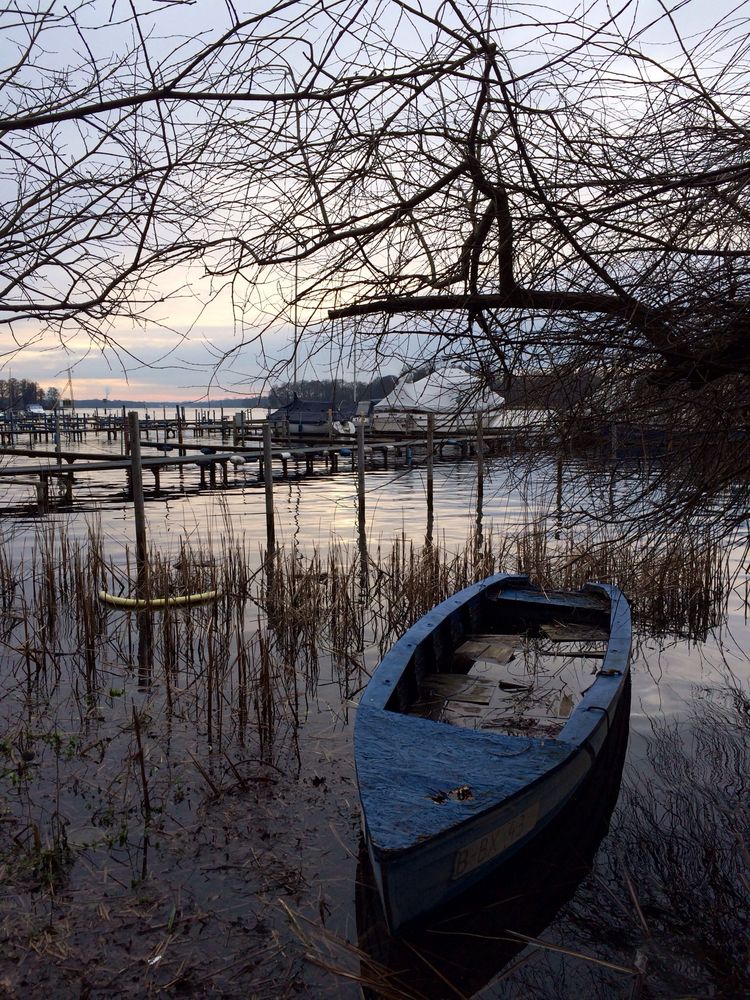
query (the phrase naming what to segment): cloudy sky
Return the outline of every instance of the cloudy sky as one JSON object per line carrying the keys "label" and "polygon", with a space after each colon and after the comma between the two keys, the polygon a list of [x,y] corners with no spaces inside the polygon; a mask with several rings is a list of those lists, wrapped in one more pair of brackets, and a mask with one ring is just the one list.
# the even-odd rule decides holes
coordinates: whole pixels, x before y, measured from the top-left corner
{"label": "cloudy sky", "polygon": [[[43,386],[63,387],[71,368],[76,398],[105,397],[148,401],[201,399],[260,393],[271,381],[285,376],[284,364],[290,357],[295,328],[289,319],[273,321],[249,310],[239,327],[227,296],[218,296],[207,305],[199,303],[201,279],[188,275],[179,292],[152,310],[148,321],[139,328],[116,322],[94,343],[88,333],[70,327],[62,337],[39,337],[31,324],[0,333],[0,352],[3,374],[35,379]],[[670,7],[686,38],[745,15],[749,4],[718,0],[663,0],[642,0],[626,5],[626,20],[646,24]],[[309,356],[305,345],[298,358],[297,374],[301,378],[352,376],[351,358],[339,342]],[[600,1],[562,0],[553,9],[535,5],[541,22],[561,17],[560,7],[576,13],[586,10],[593,23],[606,17],[609,5]],[[658,59],[682,58],[669,37],[669,22],[662,20],[658,36],[643,35],[643,44],[651,45]],[[178,13],[199,26],[202,17],[210,27],[213,4],[201,2]],[[0,61],[5,68],[13,65],[19,49],[9,45],[0,41]],[[381,359],[376,369],[379,374],[399,371],[398,360]],[[103,12],[115,11],[116,3],[106,3],[97,8]],[[368,368],[367,359],[360,359],[360,375]],[[3,189],[5,200],[12,200],[13,192]],[[21,8],[34,9],[32,0]],[[286,370],[286,377],[292,377],[291,364]]]}

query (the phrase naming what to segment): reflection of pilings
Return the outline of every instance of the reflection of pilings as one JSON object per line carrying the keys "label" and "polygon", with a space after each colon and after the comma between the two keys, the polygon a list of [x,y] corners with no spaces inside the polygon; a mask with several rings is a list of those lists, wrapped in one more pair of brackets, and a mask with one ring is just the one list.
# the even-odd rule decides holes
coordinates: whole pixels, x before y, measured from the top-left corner
{"label": "reflection of pilings", "polygon": [[136,622],[138,633],[138,684],[140,689],[147,689],[151,686],[152,680],[153,646],[153,629],[152,614],[149,610],[136,612]]}

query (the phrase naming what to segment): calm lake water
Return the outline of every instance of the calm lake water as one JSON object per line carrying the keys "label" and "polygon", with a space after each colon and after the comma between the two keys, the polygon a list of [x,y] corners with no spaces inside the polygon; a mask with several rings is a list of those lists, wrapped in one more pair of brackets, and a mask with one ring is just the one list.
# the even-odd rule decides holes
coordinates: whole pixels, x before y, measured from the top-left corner
{"label": "calm lake water", "polygon": [[[50,901],[20,887],[2,901],[7,952],[0,973],[21,996],[23,977],[73,997],[88,982],[91,996],[174,994],[209,996],[357,996],[359,988],[333,970],[380,981],[385,996],[386,968],[401,970],[401,996],[592,997],[742,996],[748,977],[746,945],[724,943],[747,913],[747,746],[750,669],[746,552],[740,541],[726,554],[733,578],[721,623],[699,638],[639,631],[633,648],[630,732],[620,793],[606,834],[576,861],[571,845],[570,878],[557,889],[521,877],[514,911],[505,909],[507,888],[493,886],[476,907],[496,916],[486,928],[450,925],[404,950],[368,928],[376,919],[362,859],[350,734],[358,691],[343,692],[332,667],[321,664],[316,684],[300,680],[299,734],[273,764],[220,795],[207,794],[207,786],[229,787],[220,754],[237,766],[258,755],[251,745],[214,747],[198,721],[167,711],[164,686],[139,686],[132,648],[100,649],[100,665],[112,674],[96,713],[82,714],[68,683],[52,708],[33,707],[19,677],[20,630],[7,624],[0,678],[5,755],[1,808],[20,843],[35,826],[43,840],[63,817],[72,857],[53,908],[60,916],[59,951],[49,941],[18,969],[23,948],[13,919],[38,936],[50,913]],[[638,472],[633,467],[595,472],[583,483],[580,464],[566,464],[561,482],[553,459],[494,459],[486,470],[482,524],[485,537],[513,533],[536,521],[553,537],[579,538],[616,515],[618,495]],[[177,560],[182,542],[207,544],[220,559],[230,537],[241,539],[260,565],[266,534],[264,493],[250,464],[231,470],[229,490],[200,490],[197,468],[164,471],[161,496],[147,499],[148,535],[153,546]],[[1,485],[6,515],[0,524],[5,556],[11,565],[25,559],[50,523],[64,524],[73,537],[84,538],[92,525],[101,531],[105,558],[124,570],[134,547],[133,522],[122,481],[99,473],[77,483],[75,507],[39,518],[32,512],[30,487]],[[356,482],[352,473],[277,482],[275,489],[276,536],[283,546],[306,553],[357,546]],[[422,544],[426,525],[426,477],[419,464],[367,473],[367,535],[371,553],[397,536]],[[470,461],[435,465],[435,538],[448,550],[459,551],[476,528],[476,468]],[[139,779],[135,764],[123,773],[117,761],[134,759],[132,708],[149,712],[143,735],[155,788],[168,777],[171,799],[163,798],[161,831],[144,839],[132,794]],[[25,716],[38,780],[13,772]],[[74,448],[119,454],[120,444],[101,438]],[[591,827],[604,832],[607,822],[590,802]],[[562,871],[561,841],[546,848]],[[544,942],[509,941],[514,931]],[[456,940],[465,966],[457,973]],[[450,951],[452,966],[438,966]]]}

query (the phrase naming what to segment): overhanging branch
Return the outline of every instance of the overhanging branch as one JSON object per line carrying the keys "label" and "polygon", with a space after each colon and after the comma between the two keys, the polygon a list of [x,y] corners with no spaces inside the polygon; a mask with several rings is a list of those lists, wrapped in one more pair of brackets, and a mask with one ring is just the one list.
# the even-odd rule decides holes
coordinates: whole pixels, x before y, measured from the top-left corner
{"label": "overhanging branch", "polygon": [[330,310],[328,314],[331,319],[344,318],[375,314],[392,315],[406,313],[488,309],[520,309],[525,310],[587,312],[622,316],[641,325],[651,318],[650,310],[612,295],[597,293],[532,290],[517,287],[505,293],[487,294],[448,294],[405,296],[362,302]]}

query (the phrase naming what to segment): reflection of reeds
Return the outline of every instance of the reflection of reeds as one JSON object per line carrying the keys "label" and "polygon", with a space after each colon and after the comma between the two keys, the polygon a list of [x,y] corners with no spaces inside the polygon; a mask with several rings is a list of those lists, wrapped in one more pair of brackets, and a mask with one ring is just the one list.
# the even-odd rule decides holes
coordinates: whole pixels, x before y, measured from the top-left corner
{"label": "reflection of reeds", "polygon": [[514,537],[487,533],[480,548],[468,543],[458,554],[432,544],[421,547],[401,536],[389,547],[371,548],[366,573],[362,573],[360,549],[333,544],[326,553],[277,550],[271,560],[262,560],[231,536],[221,550],[181,543],[176,554],[151,552],[151,592],[169,597],[215,589],[221,598],[204,606],[166,608],[145,614],[106,611],[96,596],[100,587],[116,594],[130,591],[121,571],[105,559],[100,531],[91,530],[85,540],[75,540],[61,526],[45,525],[28,562],[15,563],[7,550],[0,550],[3,654],[11,672],[23,671],[28,698],[66,683],[85,701],[85,715],[109,681],[101,675],[103,661],[112,658],[128,667],[140,666],[139,683],[162,687],[169,710],[202,721],[212,746],[246,738],[253,717],[266,750],[280,721],[296,730],[318,681],[321,656],[329,657],[345,701],[363,685],[368,650],[382,654],[405,629],[441,600],[475,580],[500,570],[528,572],[544,586],[579,587],[587,578],[615,582],[629,595],[637,620],[653,630],[701,637],[721,616],[731,580],[720,550],[702,536],[676,538],[655,552],[647,543],[627,546],[593,537],[561,542],[533,529]]}
{"label": "reflection of reeds", "polygon": [[[72,873],[96,894],[77,859],[84,849],[97,878],[115,852],[128,853],[135,881],[147,878],[146,849],[180,852],[178,836],[199,830],[207,799],[217,814],[234,806],[244,818],[256,808],[242,798],[268,788],[268,802],[274,801],[273,780],[293,785],[308,744],[298,738],[311,711],[314,727],[343,718],[381,653],[430,607],[470,582],[500,570],[527,570],[546,586],[576,586],[590,577],[618,581],[628,591],[639,619],[661,630],[698,635],[721,617],[728,576],[719,551],[689,536],[659,550],[629,549],[595,538],[562,543],[534,530],[507,538],[487,531],[479,549],[471,542],[458,554],[436,544],[420,547],[402,536],[392,545],[370,546],[365,568],[361,548],[333,545],[324,551],[277,550],[269,560],[247,548],[225,523],[221,539],[150,554],[153,594],[175,596],[215,589],[221,596],[213,603],[140,612],[107,609],[98,599],[98,590],[130,595],[128,554],[107,558],[99,529],[79,540],[58,524],[47,523],[39,529],[36,546],[19,553],[0,543],[0,708],[5,730],[0,734],[0,777],[8,791],[0,818],[0,867],[15,886],[33,881],[48,890]],[[634,888],[649,928],[658,926],[647,880],[659,864],[674,882],[679,851],[660,856],[658,813],[645,798],[632,809],[643,821],[639,831],[624,831]],[[244,821],[235,842],[249,843],[256,865],[285,868],[274,838],[252,841],[259,832]],[[736,862],[743,858],[746,814],[740,808],[725,816]],[[687,920],[687,903],[660,893],[658,898]],[[642,863],[632,864],[641,833],[651,839]],[[15,913],[2,924],[19,947]],[[599,900],[588,912],[605,912],[608,904]],[[238,871],[247,872],[245,856],[236,859]],[[627,950],[618,956],[624,966],[633,960]],[[182,870],[165,892],[181,884]],[[80,833],[82,802],[85,806],[84,833]],[[741,888],[746,875],[734,869]]]}
{"label": "reflection of reeds", "polygon": [[[724,689],[695,689],[690,718],[678,726],[666,719],[653,720],[647,754],[659,780],[644,781],[633,775],[626,784],[617,829],[618,844],[632,876],[646,920],[660,933],[642,946],[653,968],[672,982],[675,991],[689,984],[707,996],[709,987],[719,986],[721,996],[746,996],[750,990],[750,954],[747,931],[750,921],[750,820],[747,777],[750,767],[750,691],[730,679]],[[671,938],[668,951],[659,942]]]}

